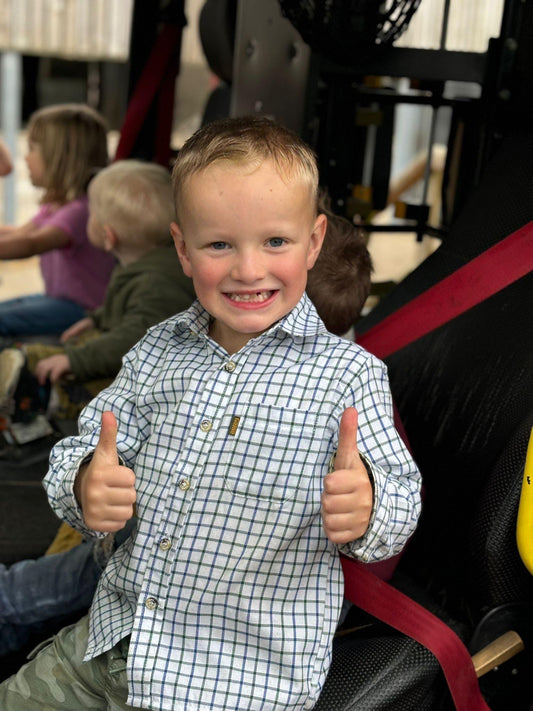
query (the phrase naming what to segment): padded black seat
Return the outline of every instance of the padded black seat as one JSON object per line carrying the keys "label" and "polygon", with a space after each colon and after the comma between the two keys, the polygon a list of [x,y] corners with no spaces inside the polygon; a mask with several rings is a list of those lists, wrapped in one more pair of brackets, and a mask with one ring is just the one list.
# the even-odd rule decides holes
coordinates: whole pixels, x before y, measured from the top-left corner
{"label": "padded black seat", "polygon": [[[479,684],[492,711],[529,711],[533,698],[533,687],[530,671],[533,659],[533,580],[517,554],[515,536],[516,518],[528,437],[533,423],[533,330],[531,326],[533,277],[530,273],[472,309],[386,358],[393,395],[425,483],[425,500],[420,524],[400,563],[399,572],[412,581],[414,598],[417,589],[429,594],[444,618],[459,625],[472,653],[511,627],[523,637],[527,649],[498,670],[482,678]],[[533,135],[518,132],[506,139],[475,194],[471,197],[443,245],[397,287],[369,316],[356,325],[359,335],[500,240],[533,220]],[[413,676],[411,689],[397,703],[394,671],[398,657],[392,652],[387,661],[372,647],[348,641],[344,643],[367,661],[366,672],[384,681],[377,696],[372,688],[372,680],[352,677],[350,681],[336,676],[332,684],[343,688],[344,699],[352,688],[351,700],[339,708],[330,704],[323,709],[421,709],[427,701],[431,709],[450,708],[450,698],[431,701],[431,691],[420,700],[423,682]],[[400,639],[395,653],[401,657],[404,648]],[[361,690],[369,684],[368,696],[360,699]],[[533,254],[523,254],[523,258],[533,265]]]}

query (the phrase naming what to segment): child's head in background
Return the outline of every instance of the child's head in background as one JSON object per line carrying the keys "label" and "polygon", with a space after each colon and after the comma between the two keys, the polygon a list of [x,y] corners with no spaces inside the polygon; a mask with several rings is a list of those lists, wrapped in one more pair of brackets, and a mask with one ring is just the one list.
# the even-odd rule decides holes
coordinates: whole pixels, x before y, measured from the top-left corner
{"label": "child's head in background", "polygon": [[175,218],[174,207],[174,199],[170,172],[161,166],[153,163],[130,159],[115,162],[101,171],[91,182],[88,189],[89,203],[89,216],[88,233],[90,241],[97,247],[115,250],[118,244],[121,252],[139,256],[156,247],[172,243],[170,232],[170,225]]}
{"label": "child's head in background", "polygon": [[59,104],[40,109],[31,115],[28,125],[28,139],[29,149],[26,158],[32,182],[38,187],[43,187],[45,191],[41,202],[50,203],[65,204],[84,195],[89,182],[96,172],[108,164],[107,136],[107,126],[103,117],[96,111],[84,104]]}
{"label": "child's head in background", "polygon": [[361,229],[345,218],[334,214],[327,209],[323,209],[327,219],[327,229],[322,248],[314,267],[309,271],[306,291],[313,302],[321,318],[329,331],[338,335],[345,335],[358,319],[369,293],[371,282],[372,262],[363,237]]}

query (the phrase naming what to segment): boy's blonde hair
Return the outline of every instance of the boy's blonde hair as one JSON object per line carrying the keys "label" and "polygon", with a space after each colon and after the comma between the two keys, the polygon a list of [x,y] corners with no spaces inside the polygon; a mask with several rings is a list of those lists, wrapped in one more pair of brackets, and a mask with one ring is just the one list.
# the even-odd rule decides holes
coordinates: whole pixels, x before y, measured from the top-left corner
{"label": "boy's blonde hair", "polygon": [[318,169],[315,155],[311,148],[295,133],[283,126],[265,117],[246,116],[237,118],[221,119],[207,124],[194,133],[184,144],[178,153],[172,174],[178,222],[183,191],[190,177],[206,169],[213,164],[224,162],[239,166],[248,166],[252,169],[260,166],[267,158],[273,161],[281,177],[287,180],[300,180],[308,185],[313,208],[316,212],[318,185]]}
{"label": "boy's blonde hair", "polygon": [[96,111],[84,104],[72,104],[55,105],[41,109],[31,115],[28,125],[28,140],[40,146],[43,160],[44,172],[45,192],[41,202],[64,204],[84,195],[90,180],[98,169],[106,166],[108,162],[107,139],[107,126],[103,117]]}
{"label": "boy's blonde hair", "polygon": [[171,177],[169,171],[157,164],[130,159],[115,162],[100,172],[89,185],[90,214],[99,223],[109,225],[123,242],[136,246],[171,244],[170,225],[175,218]]}

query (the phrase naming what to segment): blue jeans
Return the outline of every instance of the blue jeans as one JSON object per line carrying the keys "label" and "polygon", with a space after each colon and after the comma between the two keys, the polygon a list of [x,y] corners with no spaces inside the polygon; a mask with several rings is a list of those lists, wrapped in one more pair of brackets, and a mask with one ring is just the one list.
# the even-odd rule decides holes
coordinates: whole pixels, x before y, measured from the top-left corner
{"label": "blue jeans", "polygon": [[65,552],[41,557],[35,560],[26,560],[12,564],[9,568],[0,563],[0,656],[19,650],[32,638],[44,632],[49,635],[50,625],[71,621],[73,616],[84,612],[90,607],[101,574],[111,553],[129,538],[136,525],[136,518],[130,520],[122,530],[116,533],[110,550],[101,545],[103,539],[90,539]]}
{"label": "blue jeans", "polygon": [[70,326],[85,316],[86,311],[83,306],[69,300],[54,298],[45,295],[38,294],[20,297],[0,302],[0,336],[20,336],[48,334],[60,334]]}
{"label": "blue jeans", "polygon": [[7,567],[0,563],[0,656],[16,651],[21,648],[35,635],[45,630],[50,621],[70,617],[76,613],[82,613],[90,607],[102,567],[97,563],[93,554],[95,540],[80,544],[67,552],[42,557],[35,560],[24,560]]}

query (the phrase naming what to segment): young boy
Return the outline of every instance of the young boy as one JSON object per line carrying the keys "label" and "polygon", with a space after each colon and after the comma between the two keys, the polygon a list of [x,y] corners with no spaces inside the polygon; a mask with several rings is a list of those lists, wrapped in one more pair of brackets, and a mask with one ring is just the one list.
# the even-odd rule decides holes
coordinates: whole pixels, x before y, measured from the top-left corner
{"label": "young boy", "polygon": [[[191,280],[184,275],[176,255],[169,232],[174,213],[171,178],[168,172],[160,166],[135,160],[118,161],[102,170],[89,185],[89,212],[88,235],[92,244],[113,254],[118,262],[113,272],[103,305],[72,326],[61,335],[62,347],[43,344],[28,344],[22,350],[6,349],[0,353],[0,368],[2,375],[0,386],[0,405],[16,388],[26,355],[28,367],[42,385],[49,381],[56,386],[57,401],[56,416],[75,418],[87,402],[112,381],[120,369],[122,357],[145,333],[149,327],[188,307],[195,298]],[[14,397],[17,405],[33,392],[37,401],[39,389],[26,377]],[[23,410],[15,413],[27,420],[30,413]]]}
{"label": "young boy", "polygon": [[[59,629],[66,616],[82,615],[90,605],[100,576],[110,554],[130,533],[135,521],[131,518],[127,526],[115,535],[114,546],[110,542],[111,533],[104,539],[88,538],[83,544],[52,556],[45,555],[35,560],[18,562],[8,567],[0,565],[0,656],[13,652],[30,643],[30,639],[50,637],[50,628]],[[359,318],[360,311],[370,291],[371,260],[359,228],[348,220],[321,207],[327,216],[327,228],[321,251],[313,267],[308,273],[307,291],[327,329],[334,333],[345,334]],[[60,541],[56,537],[54,551]]]}
{"label": "young boy", "polygon": [[244,118],[208,123],[183,145],[174,168],[177,221],[171,228],[183,270],[192,277],[198,299],[189,310],[154,327],[126,357],[117,379],[80,416],[80,435],[55,445],[46,482],[52,504],[73,525],[88,533],[120,530],[136,509],[138,520],[136,534],[113,555],[99,583],[89,617],[59,633],[54,643],[0,687],[0,707],[5,710],[105,708],[277,710],[313,708],[329,668],[332,639],[344,595],[339,550],[368,562],[400,551],[416,524],[419,508],[419,474],[392,425],[390,396],[383,364],[354,344],[328,333],[304,291],[307,273],[317,259],[327,220],[316,212],[318,175],[313,154],[297,136],[265,118]]}

